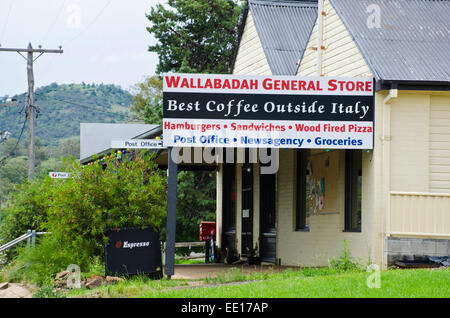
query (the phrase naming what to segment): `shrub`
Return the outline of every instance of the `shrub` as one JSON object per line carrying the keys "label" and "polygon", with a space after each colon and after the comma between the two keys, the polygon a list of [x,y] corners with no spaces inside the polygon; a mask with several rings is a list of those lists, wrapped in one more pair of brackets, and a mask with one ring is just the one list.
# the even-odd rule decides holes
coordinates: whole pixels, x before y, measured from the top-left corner
{"label": "shrub", "polygon": [[115,158],[106,159],[104,163],[85,166],[81,166],[75,161],[70,161],[72,178],[64,180],[57,180],[57,187],[51,199],[52,203],[48,213],[48,229],[68,248],[82,250],[90,256],[103,256],[103,247],[106,242],[105,231],[109,228],[115,228],[145,226],[152,226],[160,230],[164,224],[166,213],[166,177],[152,160],[152,156],[138,153],[133,160],[124,159],[120,164]]}
{"label": "shrub", "polygon": [[66,295],[66,292],[62,292],[57,289],[55,289],[55,287],[51,285],[45,285],[38,289],[32,296],[34,298],[66,298],[65,293]]}
{"label": "shrub", "polygon": [[39,240],[39,242],[34,248],[26,247],[20,248],[18,256],[12,265],[6,271],[6,276],[9,281],[27,281],[36,284],[40,286],[49,284],[56,274],[61,271],[66,270],[68,265],[73,264],[77,264],[83,269],[87,269],[91,260],[89,256],[84,251],[70,248],[60,244],[59,239],[55,236],[51,235],[47,235]]}
{"label": "shrub", "polygon": [[329,263],[329,267],[333,269],[345,271],[356,270],[360,268],[360,264],[357,262],[355,258],[351,256],[351,252],[349,248],[348,247],[348,243],[345,239],[342,245],[343,247],[341,251],[341,255],[337,258],[335,258],[331,259]]}
{"label": "shrub", "polygon": [[152,226],[162,231],[164,230],[166,211],[166,176],[152,160],[152,156],[143,153],[134,155],[133,160],[123,159],[112,156],[93,165],[83,166],[73,159],[65,162],[66,171],[73,173],[70,179],[52,179],[48,176],[44,179],[25,184],[12,196],[7,213],[1,228],[3,241],[8,241],[25,233],[27,229],[52,232],[38,242],[35,248],[17,248],[19,255],[8,271],[9,279],[27,280],[43,285],[58,272],[66,269],[69,264],[77,264],[85,271],[91,262],[102,262],[104,255],[105,231],[109,228]]}
{"label": "shrub", "polygon": [[[2,210],[2,221],[0,227],[0,245],[4,244],[26,233],[29,228],[38,231],[46,231],[47,212],[49,205],[49,198],[50,194],[48,190],[52,188],[52,181],[48,179],[31,182],[27,181],[23,184],[17,186],[15,191],[10,195],[8,207]],[[9,260],[15,254],[14,251],[7,251]]]}

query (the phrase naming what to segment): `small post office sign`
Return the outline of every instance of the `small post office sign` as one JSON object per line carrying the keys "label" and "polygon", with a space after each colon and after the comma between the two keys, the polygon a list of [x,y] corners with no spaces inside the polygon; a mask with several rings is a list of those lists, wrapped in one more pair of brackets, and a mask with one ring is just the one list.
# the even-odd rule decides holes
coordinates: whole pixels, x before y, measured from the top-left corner
{"label": "small post office sign", "polygon": [[117,148],[122,149],[126,148],[133,149],[164,149],[162,140],[158,139],[131,139],[129,140],[112,140],[111,143],[111,148]]}
{"label": "small post office sign", "polygon": [[71,178],[72,174],[71,173],[63,172],[49,172],[49,176],[52,178],[57,179],[64,179]]}

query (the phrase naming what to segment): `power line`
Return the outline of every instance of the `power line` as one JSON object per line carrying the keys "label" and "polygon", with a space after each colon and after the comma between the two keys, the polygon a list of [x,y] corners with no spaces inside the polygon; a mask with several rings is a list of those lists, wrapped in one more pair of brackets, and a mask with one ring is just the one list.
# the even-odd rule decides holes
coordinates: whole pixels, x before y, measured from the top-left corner
{"label": "power line", "polygon": [[2,30],[2,32],[0,36],[0,40],[4,39],[3,38],[3,36],[6,30],[6,27],[8,23],[10,15],[14,1],[15,0],[11,0],[6,19],[5,20]]}
{"label": "power line", "polygon": [[[113,0],[109,0],[106,4],[99,12],[93,20],[82,30],[70,40],[65,43],[64,44],[63,46],[65,47],[73,42],[77,39],[90,27],[96,22]],[[51,68],[55,57],[52,57],[47,65],[47,67],[42,71],[45,73]]]}
{"label": "power line", "polygon": [[99,12],[91,22],[76,35],[64,45],[66,46],[71,43],[77,39],[83,34],[96,22],[106,9],[112,2],[114,0],[109,0],[106,4]]}
{"label": "power line", "polygon": [[46,32],[41,42],[43,43],[47,38],[50,33],[50,32],[54,27],[64,8],[67,1],[68,0],[64,0],[55,18],[51,24],[50,23],[49,27]]}

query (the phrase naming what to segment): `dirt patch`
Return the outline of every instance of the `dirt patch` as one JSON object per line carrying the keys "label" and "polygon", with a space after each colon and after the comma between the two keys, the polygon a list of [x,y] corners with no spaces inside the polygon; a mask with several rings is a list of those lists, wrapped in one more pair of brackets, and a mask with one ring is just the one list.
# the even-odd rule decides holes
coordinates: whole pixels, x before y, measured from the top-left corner
{"label": "dirt patch", "polygon": [[275,273],[283,271],[293,267],[280,266],[266,265],[244,265],[208,264],[189,264],[183,265],[175,265],[175,274],[171,279],[178,279],[195,280],[195,281],[208,278],[212,278],[216,277],[220,274],[226,274],[234,269],[242,270],[244,274],[247,274],[261,272],[271,272]]}

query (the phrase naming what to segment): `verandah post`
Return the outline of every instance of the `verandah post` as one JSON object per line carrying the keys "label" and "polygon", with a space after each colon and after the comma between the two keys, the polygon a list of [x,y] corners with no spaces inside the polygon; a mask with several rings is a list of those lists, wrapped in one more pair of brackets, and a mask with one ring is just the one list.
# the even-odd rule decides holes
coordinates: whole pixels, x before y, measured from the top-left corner
{"label": "verandah post", "polygon": [[168,186],[167,209],[166,239],[166,243],[165,245],[166,249],[165,258],[165,272],[169,280],[174,273],[175,253],[175,244],[176,222],[176,211],[177,189],[177,183],[178,161],[177,154],[175,154],[176,151],[172,152],[173,148],[169,146],[168,151]]}

